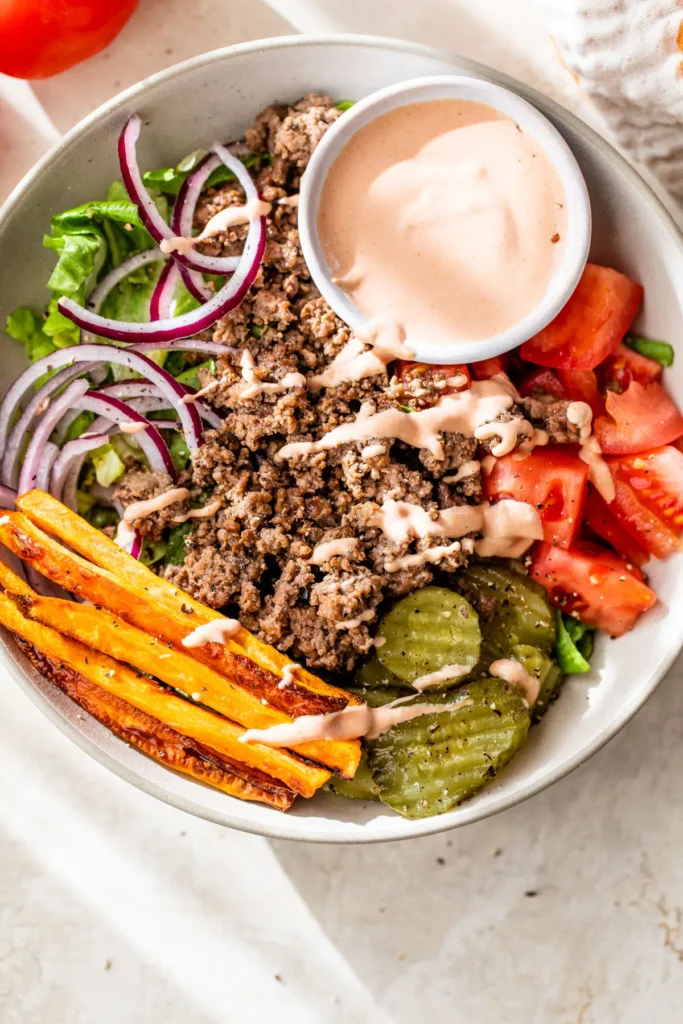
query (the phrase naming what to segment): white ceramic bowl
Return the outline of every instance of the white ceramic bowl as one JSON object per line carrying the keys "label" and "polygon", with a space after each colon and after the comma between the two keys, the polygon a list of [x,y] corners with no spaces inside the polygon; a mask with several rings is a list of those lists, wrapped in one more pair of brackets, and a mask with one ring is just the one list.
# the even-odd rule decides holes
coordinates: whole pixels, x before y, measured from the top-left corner
{"label": "white ceramic bowl", "polygon": [[[41,308],[48,298],[45,285],[54,257],[40,244],[52,213],[103,194],[117,174],[116,138],[127,116],[138,110],[146,124],[139,150],[143,167],[162,167],[214,139],[239,136],[259,110],[274,100],[293,100],[313,88],[341,97],[360,97],[398,81],[429,75],[468,74],[493,80],[521,93],[553,122],[574,152],[587,182],[594,214],[592,258],[621,270],[644,283],[646,299],[639,327],[652,336],[674,342],[683,335],[683,244],[678,230],[651,191],[616,152],[576,118],[532,90],[479,65],[420,46],[372,37],[292,37],[247,44],[211,53],[158,74],[127,91],[83,121],[23,180],[0,213],[0,315],[23,303]],[[32,669],[7,637],[0,662],[47,716],[93,757],[144,790],[184,810],[225,825],[270,836],[321,842],[369,842],[425,835],[469,823],[516,804],[566,775],[607,742],[633,715],[653,691],[680,648],[683,607],[680,558],[652,567],[652,581],[661,601],[630,634],[615,642],[599,641],[591,675],[569,679],[562,695],[512,764],[477,797],[443,816],[411,822],[377,805],[351,802],[323,795],[308,802],[300,800],[286,815],[259,805],[239,802],[170,772],[118,741],[94,720],[77,716],[77,707]],[[22,366],[18,344],[4,338],[0,374],[5,388]],[[666,383],[683,406],[683,363],[681,359],[666,375]]]}
{"label": "white ceramic bowl", "polygon": [[518,94],[493,82],[470,75],[438,75],[398,83],[377,91],[358,102],[335,123],[318,145],[302,179],[299,213],[299,227],[302,249],[315,284],[334,311],[355,330],[367,325],[367,318],[340,287],[333,282],[333,273],[326,260],[318,237],[317,226],[321,189],[332,165],[354,134],[380,116],[401,106],[444,99],[459,99],[488,105],[513,118],[521,128],[538,141],[558,173],[565,193],[567,218],[563,258],[552,277],[541,300],[528,315],[507,330],[489,338],[447,347],[416,338],[407,339],[417,359],[431,363],[471,362],[496,356],[519,346],[546,326],[566,303],[574,290],[586,264],[591,239],[591,210],[587,188],[577,160],[561,134],[542,112]]}

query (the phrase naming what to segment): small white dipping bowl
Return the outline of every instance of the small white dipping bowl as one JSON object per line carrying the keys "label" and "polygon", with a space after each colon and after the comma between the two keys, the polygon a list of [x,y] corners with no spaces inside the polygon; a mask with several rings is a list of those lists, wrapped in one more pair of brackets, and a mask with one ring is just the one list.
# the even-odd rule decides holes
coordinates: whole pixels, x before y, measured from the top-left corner
{"label": "small white dipping bowl", "polygon": [[319,203],[323,185],[332,165],[355,133],[381,115],[402,106],[444,99],[468,100],[485,104],[511,117],[540,144],[559,174],[566,195],[567,223],[563,257],[541,300],[530,313],[507,330],[489,338],[457,343],[450,347],[408,338],[417,360],[435,364],[476,361],[499,355],[516,347],[545,327],[566,303],[576,286],[587,261],[591,237],[591,210],[587,187],[574,155],[558,131],[538,109],[514,92],[486,80],[462,75],[443,75],[406,81],[377,91],[358,102],[333,124],[317,147],[302,179],[299,209],[299,232],[304,255],[315,284],[332,309],[354,330],[362,328],[368,319],[341,288],[332,281],[333,273],[324,255],[317,231]]}

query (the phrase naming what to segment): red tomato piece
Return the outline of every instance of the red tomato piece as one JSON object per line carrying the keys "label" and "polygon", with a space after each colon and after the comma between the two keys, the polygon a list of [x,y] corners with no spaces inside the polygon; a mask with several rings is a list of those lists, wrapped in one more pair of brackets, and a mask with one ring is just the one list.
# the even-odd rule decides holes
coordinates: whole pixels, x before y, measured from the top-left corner
{"label": "red tomato piece", "polygon": [[536,548],[530,571],[531,576],[546,588],[551,603],[591,626],[601,629],[616,638],[631,629],[640,614],[654,605],[657,599],[655,593],[641,580],[638,570],[630,570],[621,558],[601,546],[581,540],[568,550],[541,543]]}
{"label": "red tomato piece", "polygon": [[527,375],[521,382],[518,389],[522,397],[529,397],[536,389],[557,398],[561,399],[565,399],[569,397],[557,374],[552,370],[544,368],[537,368]]}
{"label": "red tomato piece", "polygon": [[643,385],[661,381],[663,373],[663,366],[657,361],[629,348],[625,344],[620,344],[613,355],[609,356],[600,369],[600,374],[605,384],[616,382],[621,386],[622,391],[627,389],[630,383],[634,380]]}
{"label": "red tomato piece", "polygon": [[607,504],[597,491],[591,490],[588,496],[585,509],[585,522],[591,530],[610,545],[629,564],[641,565],[648,561],[650,555],[646,548],[625,529]]}
{"label": "red tomato piece", "polygon": [[615,350],[629,328],[639,308],[643,293],[642,286],[614,270],[588,263],[575,291],[565,306],[551,323],[521,347],[522,358],[542,366],[575,370],[593,369]]}
{"label": "red tomato piece", "polygon": [[683,453],[671,446],[665,446],[640,455],[609,459],[608,463],[615,483],[615,498],[610,508],[625,530],[655,557],[662,559],[683,550],[680,534],[683,529]]}
{"label": "red tomato piece", "polygon": [[568,397],[574,401],[582,401],[591,406],[594,417],[600,416],[605,410],[605,400],[600,392],[596,375],[594,370],[567,370],[557,369],[557,375]]}
{"label": "red tomato piece", "polygon": [[17,78],[38,79],[54,75],[98,53],[114,39],[138,5],[139,0],[1,0],[0,5],[0,72]]}
{"label": "red tomato piece", "polygon": [[496,460],[493,470],[485,480],[484,491],[486,498],[490,500],[509,498],[529,503],[538,509],[543,525],[545,542],[566,548],[571,545],[581,526],[587,493],[588,475],[588,466],[579,459],[577,455],[560,448],[548,448],[534,451],[524,459],[518,459],[512,454]]}
{"label": "red tomato piece", "polygon": [[675,404],[661,385],[657,383],[643,385],[633,380],[622,394],[607,391],[606,400],[607,415],[598,417],[594,425],[594,433],[603,452],[609,455],[631,454],[646,451],[655,446],[666,445],[683,435],[683,417]]}
{"label": "red tomato piece", "polygon": [[470,387],[471,381],[469,370],[465,364],[430,364],[405,360],[397,360],[394,365],[394,373],[402,383],[419,378],[427,380],[434,379],[451,379],[461,376],[467,379],[457,387],[447,383],[440,393],[445,395],[460,391],[466,390]]}
{"label": "red tomato piece", "polygon": [[502,355],[483,360],[478,362],[472,363],[470,368],[472,377],[477,380],[487,380],[497,374],[507,373],[511,360],[509,354],[502,354]]}

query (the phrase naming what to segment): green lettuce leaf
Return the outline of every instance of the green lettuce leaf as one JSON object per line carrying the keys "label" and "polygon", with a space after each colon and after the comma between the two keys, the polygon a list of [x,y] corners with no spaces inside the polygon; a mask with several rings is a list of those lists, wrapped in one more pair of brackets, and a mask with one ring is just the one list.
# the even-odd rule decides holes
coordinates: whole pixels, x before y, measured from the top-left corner
{"label": "green lettuce leaf", "polygon": [[6,317],[5,332],[23,345],[30,361],[33,362],[55,350],[55,346],[44,331],[45,321],[42,316],[25,307],[20,307]]}

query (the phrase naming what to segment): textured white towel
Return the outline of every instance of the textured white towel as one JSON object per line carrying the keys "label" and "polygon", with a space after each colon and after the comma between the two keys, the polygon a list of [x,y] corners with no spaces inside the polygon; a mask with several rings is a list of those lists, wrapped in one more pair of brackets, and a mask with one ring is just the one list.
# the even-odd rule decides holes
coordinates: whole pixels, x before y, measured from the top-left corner
{"label": "textured white towel", "polygon": [[613,132],[616,140],[633,158],[649,167],[666,188],[680,197],[683,193],[683,0],[534,0],[569,67],[577,78],[581,88],[598,109]]}

